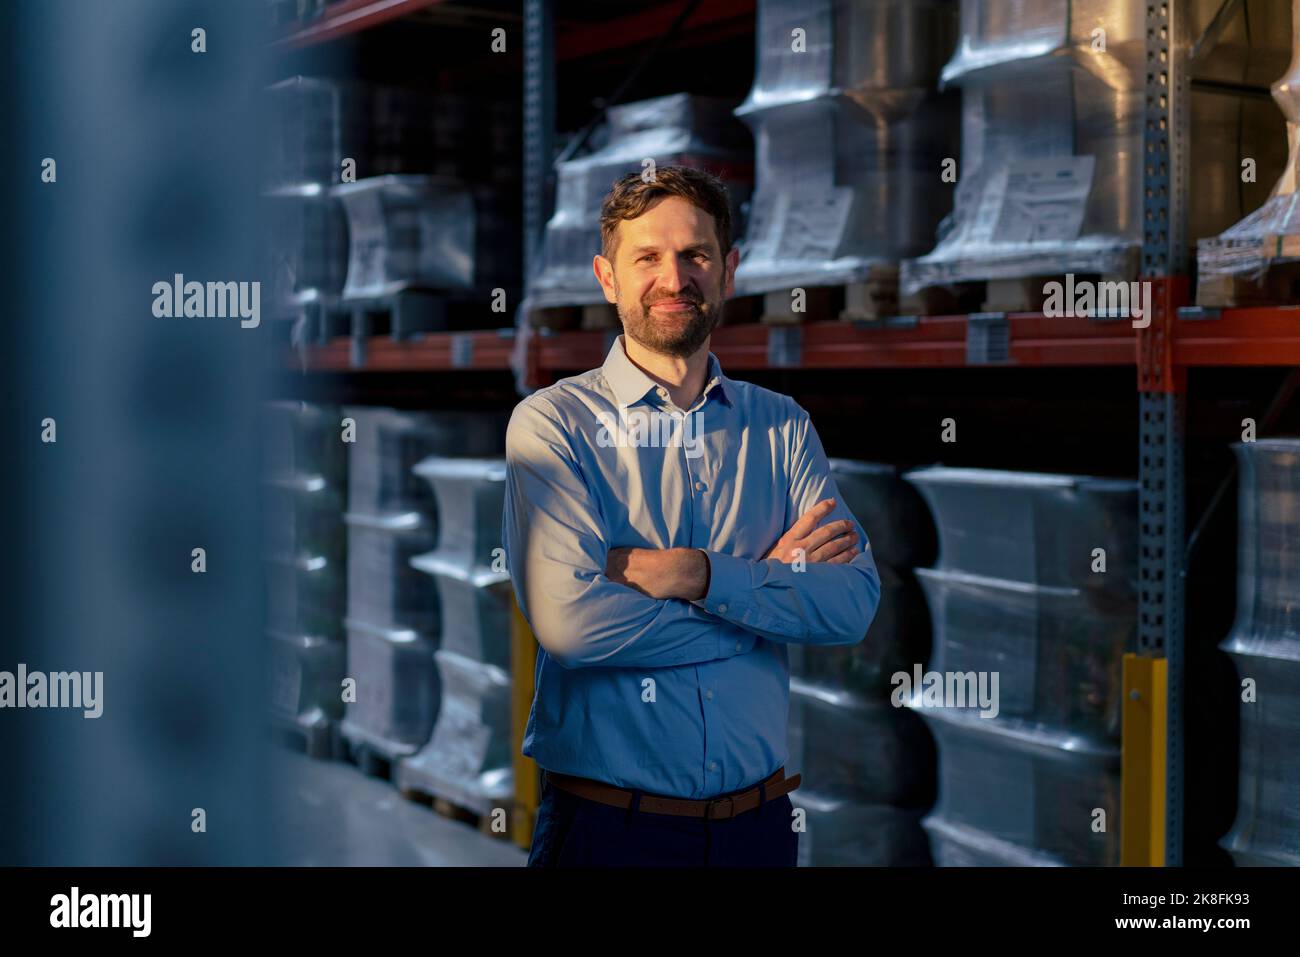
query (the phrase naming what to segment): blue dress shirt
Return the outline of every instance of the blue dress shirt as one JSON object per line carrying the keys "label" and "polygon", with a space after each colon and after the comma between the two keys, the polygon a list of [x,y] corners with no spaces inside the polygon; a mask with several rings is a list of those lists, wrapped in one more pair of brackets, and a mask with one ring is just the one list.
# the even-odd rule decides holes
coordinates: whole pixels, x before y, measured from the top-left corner
{"label": "blue dress shirt", "polygon": [[[523,751],[545,769],[662,795],[700,799],[752,786],[786,763],[789,683],[787,643],[847,645],[863,640],[880,601],[880,581],[865,532],[840,499],[822,445],[806,411],[789,397],[725,377],[711,352],[705,390],[689,411],[676,408],[667,392],[628,359],[619,335],[601,368],[556,383],[525,398],[514,410],[507,432],[507,474],[502,538],[515,594],[540,646]],[[654,599],[605,576],[608,550],[616,547],[703,549],[711,566],[707,595],[696,601]],[[863,551],[849,563],[788,564],[762,558],[806,509],[828,496],[837,502],[827,520],[852,519]]]}

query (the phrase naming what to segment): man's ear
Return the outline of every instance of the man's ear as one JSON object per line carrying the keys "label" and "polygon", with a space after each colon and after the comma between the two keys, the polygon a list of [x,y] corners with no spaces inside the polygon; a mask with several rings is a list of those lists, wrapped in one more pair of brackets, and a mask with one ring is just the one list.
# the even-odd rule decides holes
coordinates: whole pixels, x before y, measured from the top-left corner
{"label": "man's ear", "polygon": [[740,251],[738,246],[733,245],[725,258],[725,283],[724,298],[731,298],[734,293],[734,275],[740,259]]}
{"label": "man's ear", "polygon": [[613,264],[607,259],[601,255],[596,255],[593,260],[593,270],[607,301],[612,304],[617,304],[617,299],[615,293]]}

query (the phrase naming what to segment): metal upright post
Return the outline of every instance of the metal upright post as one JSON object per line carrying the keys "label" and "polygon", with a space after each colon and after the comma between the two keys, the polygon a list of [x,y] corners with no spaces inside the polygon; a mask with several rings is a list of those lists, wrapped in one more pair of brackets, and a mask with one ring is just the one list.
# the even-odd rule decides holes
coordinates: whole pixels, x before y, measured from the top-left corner
{"label": "metal upright post", "polygon": [[1184,512],[1185,370],[1173,364],[1172,335],[1178,307],[1187,301],[1186,236],[1187,161],[1190,126],[1188,62],[1190,36],[1184,7],[1170,0],[1157,0],[1147,5],[1142,273],[1153,285],[1151,324],[1139,333],[1138,348],[1140,405],[1140,584],[1138,633],[1139,655],[1166,659],[1163,807],[1163,864],[1177,866],[1183,862],[1184,760],[1185,535]]}
{"label": "metal upright post", "polygon": [[524,0],[523,178],[525,279],[531,278],[537,263],[543,232],[550,210],[552,167],[554,151],[555,101],[555,45],[554,12],[550,0]]}

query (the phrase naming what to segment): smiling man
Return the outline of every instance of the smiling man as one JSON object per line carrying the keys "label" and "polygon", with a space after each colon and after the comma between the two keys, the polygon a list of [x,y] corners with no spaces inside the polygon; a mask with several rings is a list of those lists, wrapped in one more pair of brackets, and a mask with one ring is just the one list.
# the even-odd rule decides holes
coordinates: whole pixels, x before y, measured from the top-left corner
{"label": "smiling man", "polygon": [[[529,865],[794,866],[799,846],[791,798],[800,776],[785,774],[789,684],[787,644],[853,644],[863,639],[879,605],[880,582],[865,533],[839,499],[821,442],[805,411],[789,397],[725,377],[709,346],[738,264],[725,189],[714,176],[688,167],[660,167],[650,182],[633,173],[615,183],[601,210],[602,252],[592,264],[606,298],[616,305],[624,328],[601,367],[540,390],[517,405],[508,428],[504,541],[515,593],[539,643],[533,703],[523,748],[545,770],[545,783]],[[613,442],[607,425],[633,416],[656,423],[651,429],[619,429]],[[651,441],[673,430],[689,441]]]}

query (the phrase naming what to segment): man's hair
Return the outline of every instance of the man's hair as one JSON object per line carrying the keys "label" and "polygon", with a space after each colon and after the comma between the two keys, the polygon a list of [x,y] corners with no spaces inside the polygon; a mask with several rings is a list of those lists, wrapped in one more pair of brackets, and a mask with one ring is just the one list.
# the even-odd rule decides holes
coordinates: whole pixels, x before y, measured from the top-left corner
{"label": "man's hair", "polygon": [[721,255],[725,256],[731,249],[731,221],[730,208],[725,187],[717,177],[705,171],[690,167],[669,165],[654,168],[653,178],[648,182],[642,181],[643,172],[632,172],[617,180],[603,201],[600,218],[603,257],[612,260],[617,250],[619,222],[637,218],[658,201],[667,196],[679,196],[713,217]]}

